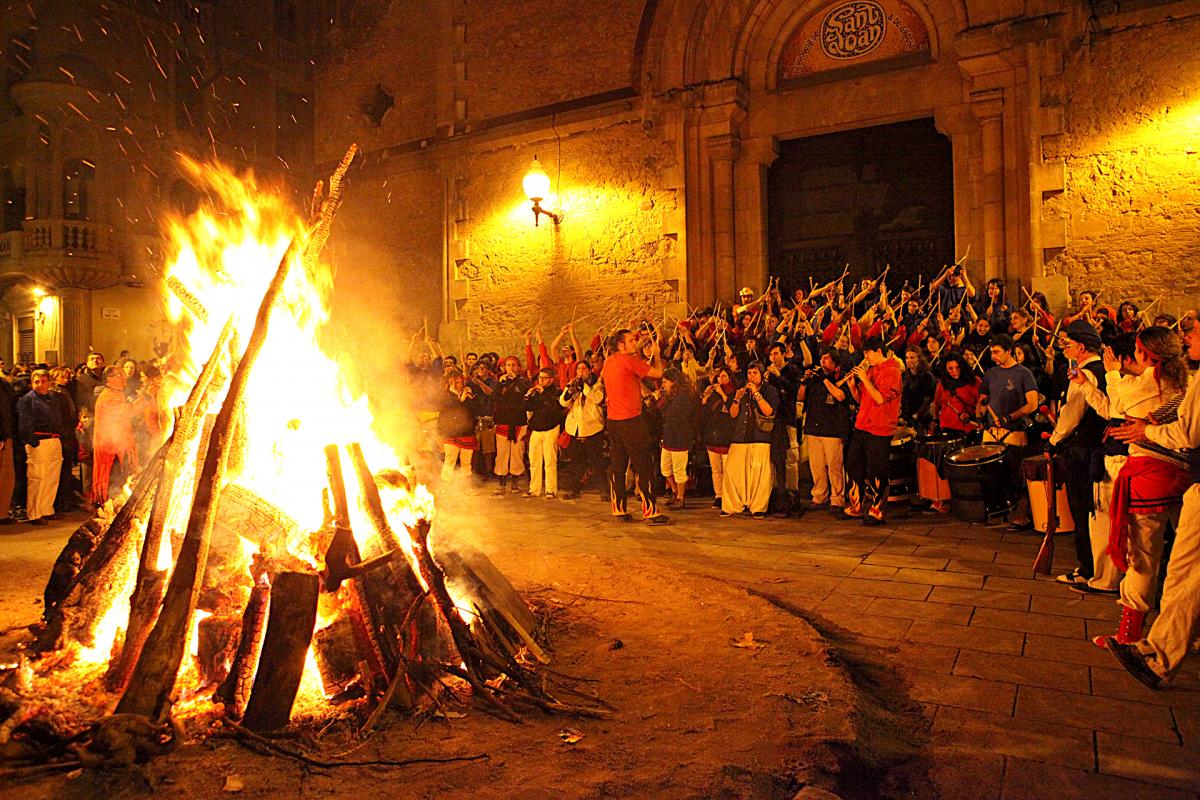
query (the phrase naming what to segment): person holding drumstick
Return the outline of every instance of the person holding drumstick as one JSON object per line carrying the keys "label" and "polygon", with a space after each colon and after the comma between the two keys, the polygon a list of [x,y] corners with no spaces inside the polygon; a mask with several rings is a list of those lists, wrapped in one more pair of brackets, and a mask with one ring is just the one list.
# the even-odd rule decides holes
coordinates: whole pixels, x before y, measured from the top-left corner
{"label": "person holding drumstick", "polygon": [[993,365],[985,374],[980,389],[979,402],[976,413],[984,427],[983,442],[1003,444],[1010,472],[1011,483],[1010,490],[1017,498],[1008,531],[1027,531],[1033,529],[1027,503],[1018,490],[1022,485],[1020,473],[1021,465],[1028,443],[1026,428],[1029,416],[1036,412],[1038,405],[1038,394],[1036,380],[1030,370],[1015,361],[1013,339],[1005,334],[992,338],[990,349]]}

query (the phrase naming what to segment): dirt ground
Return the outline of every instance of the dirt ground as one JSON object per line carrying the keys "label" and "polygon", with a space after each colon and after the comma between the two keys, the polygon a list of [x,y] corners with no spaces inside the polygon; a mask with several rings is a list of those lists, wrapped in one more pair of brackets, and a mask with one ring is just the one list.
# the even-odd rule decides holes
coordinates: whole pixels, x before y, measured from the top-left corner
{"label": "dirt ground", "polygon": [[[921,711],[890,688],[888,674],[846,643],[825,639],[799,616],[764,597],[712,578],[677,572],[658,563],[585,556],[509,554],[501,568],[536,609],[547,616],[555,670],[588,679],[580,687],[596,693],[617,708],[611,720],[591,720],[527,712],[523,724],[506,723],[474,709],[459,719],[415,721],[391,716],[368,741],[356,741],[338,724],[307,746],[319,749],[321,758],[390,759],[487,753],[486,761],[389,769],[360,767],[320,770],[250,752],[233,741],[215,739],[184,747],[145,766],[140,774],[82,774],[0,785],[0,798],[19,800],[153,797],[168,799],[224,796],[252,798],[335,796],[367,798],[588,798],[611,797],[698,798],[791,798],[806,785],[827,787],[848,798],[929,795]],[[6,628],[14,611],[27,618],[27,599],[5,608]],[[227,782],[244,787],[235,793],[226,791]]]}

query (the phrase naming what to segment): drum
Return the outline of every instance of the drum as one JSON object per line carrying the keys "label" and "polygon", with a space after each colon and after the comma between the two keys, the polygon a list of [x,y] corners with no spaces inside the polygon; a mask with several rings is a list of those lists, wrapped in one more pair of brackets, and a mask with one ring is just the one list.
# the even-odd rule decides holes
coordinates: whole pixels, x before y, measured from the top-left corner
{"label": "drum", "polygon": [[962,449],[964,438],[961,433],[944,431],[918,437],[915,448],[918,494],[920,498],[934,502],[944,502],[951,498],[949,483],[943,476],[943,462],[950,453]]}
{"label": "drum", "polygon": [[892,438],[889,460],[889,488],[888,503],[900,505],[909,503],[916,488],[915,431],[910,428],[898,428]]}
{"label": "drum", "polygon": [[[1048,463],[1043,455],[1022,459],[1022,474],[1026,485],[1034,527],[1037,531],[1045,533],[1048,516],[1047,480],[1047,471]],[[1056,458],[1054,463],[1056,494],[1057,533],[1074,532],[1075,524],[1068,505],[1065,483],[1066,466],[1061,459]]]}
{"label": "drum", "polygon": [[1004,458],[1005,447],[995,444],[982,444],[961,449],[946,456],[943,469],[951,493],[950,506],[953,515],[962,521],[985,523],[1010,512],[1013,506],[1010,474]]}

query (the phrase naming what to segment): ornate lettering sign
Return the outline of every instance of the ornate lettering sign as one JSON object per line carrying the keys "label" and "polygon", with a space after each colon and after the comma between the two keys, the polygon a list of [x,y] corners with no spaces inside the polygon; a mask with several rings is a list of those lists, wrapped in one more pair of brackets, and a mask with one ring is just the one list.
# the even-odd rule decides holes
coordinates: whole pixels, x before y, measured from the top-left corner
{"label": "ornate lettering sign", "polygon": [[832,79],[838,76],[822,74],[843,71],[859,72],[901,67],[928,60],[931,48],[929,34],[920,16],[902,0],[843,0],[816,12],[802,23],[789,39],[779,65],[779,80]]}

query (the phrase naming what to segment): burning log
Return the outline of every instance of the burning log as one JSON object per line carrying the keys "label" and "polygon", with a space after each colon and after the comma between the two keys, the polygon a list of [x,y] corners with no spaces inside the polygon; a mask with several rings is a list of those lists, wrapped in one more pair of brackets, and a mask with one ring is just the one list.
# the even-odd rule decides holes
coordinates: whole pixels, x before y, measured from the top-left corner
{"label": "burning log", "polygon": [[[243,399],[250,372],[265,342],[272,310],[282,291],[292,261],[301,245],[298,237],[287,248],[260,304],[256,321],[243,354],[233,374],[226,397],[208,440],[203,468],[198,478],[187,530],[156,622],[147,639],[118,707],[118,711],[156,717],[162,713],[173,688],[186,644],[188,625],[194,609],[199,588],[198,579],[203,573],[227,463],[234,440],[231,435],[236,412]],[[314,263],[329,234],[334,215],[340,202],[342,180],[357,150],[352,146],[330,180],[329,198],[322,208],[319,221],[303,256],[306,265]]]}
{"label": "burning log", "polygon": [[359,672],[353,626],[349,618],[343,615],[332,624],[317,631],[313,638],[314,655],[320,672],[324,689],[327,696],[334,696],[345,690],[359,678]]}
{"label": "burning log", "polygon": [[250,694],[264,639],[270,593],[270,585],[265,575],[261,572],[256,575],[255,584],[243,614],[238,646],[228,676],[216,693],[216,697],[225,705],[225,716],[238,721],[243,717]]}
{"label": "burning log", "polygon": [[159,476],[159,482],[140,556],[137,576],[130,602],[130,610],[125,637],[119,658],[113,662],[106,676],[106,682],[110,690],[117,691],[125,686],[141,652],[159,608],[168,573],[157,568],[166,521],[176,504],[193,491],[194,485],[176,487],[177,468],[189,443],[195,439],[200,421],[206,417],[210,399],[224,382],[217,376],[226,359],[236,329],[232,317],[226,323],[211,354],[191,390],[188,399],[177,414]]}
{"label": "burning log", "polygon": [[236,617],[212,615],[201,620],[198,626],[198,645],[197,664],[202,686],[220,685],[227,677],[230,663],[240,637],[240,619]]}
{"label": "burning log", "polygon": [[159,476],[158,465],[166,450],[165,443],[140,474],[130,495],[80,569],[72,586],[63,600],[45,612],[46,624],[32,648],[37,652],[43,653],[59,649],[69,642],[91,645],[96,624],[108,610],[113,599],[125,590],[125,582],[131,566],[129,562],[142,529]]}
{"label": "burning log", "polygon": [[286,572],[277,575],[272,583],[268,625],[255,678],[243,720],[244,727],[257,731],[277,730],[287,725],[302,675],[315,624],[320,582],[317,574]]}

